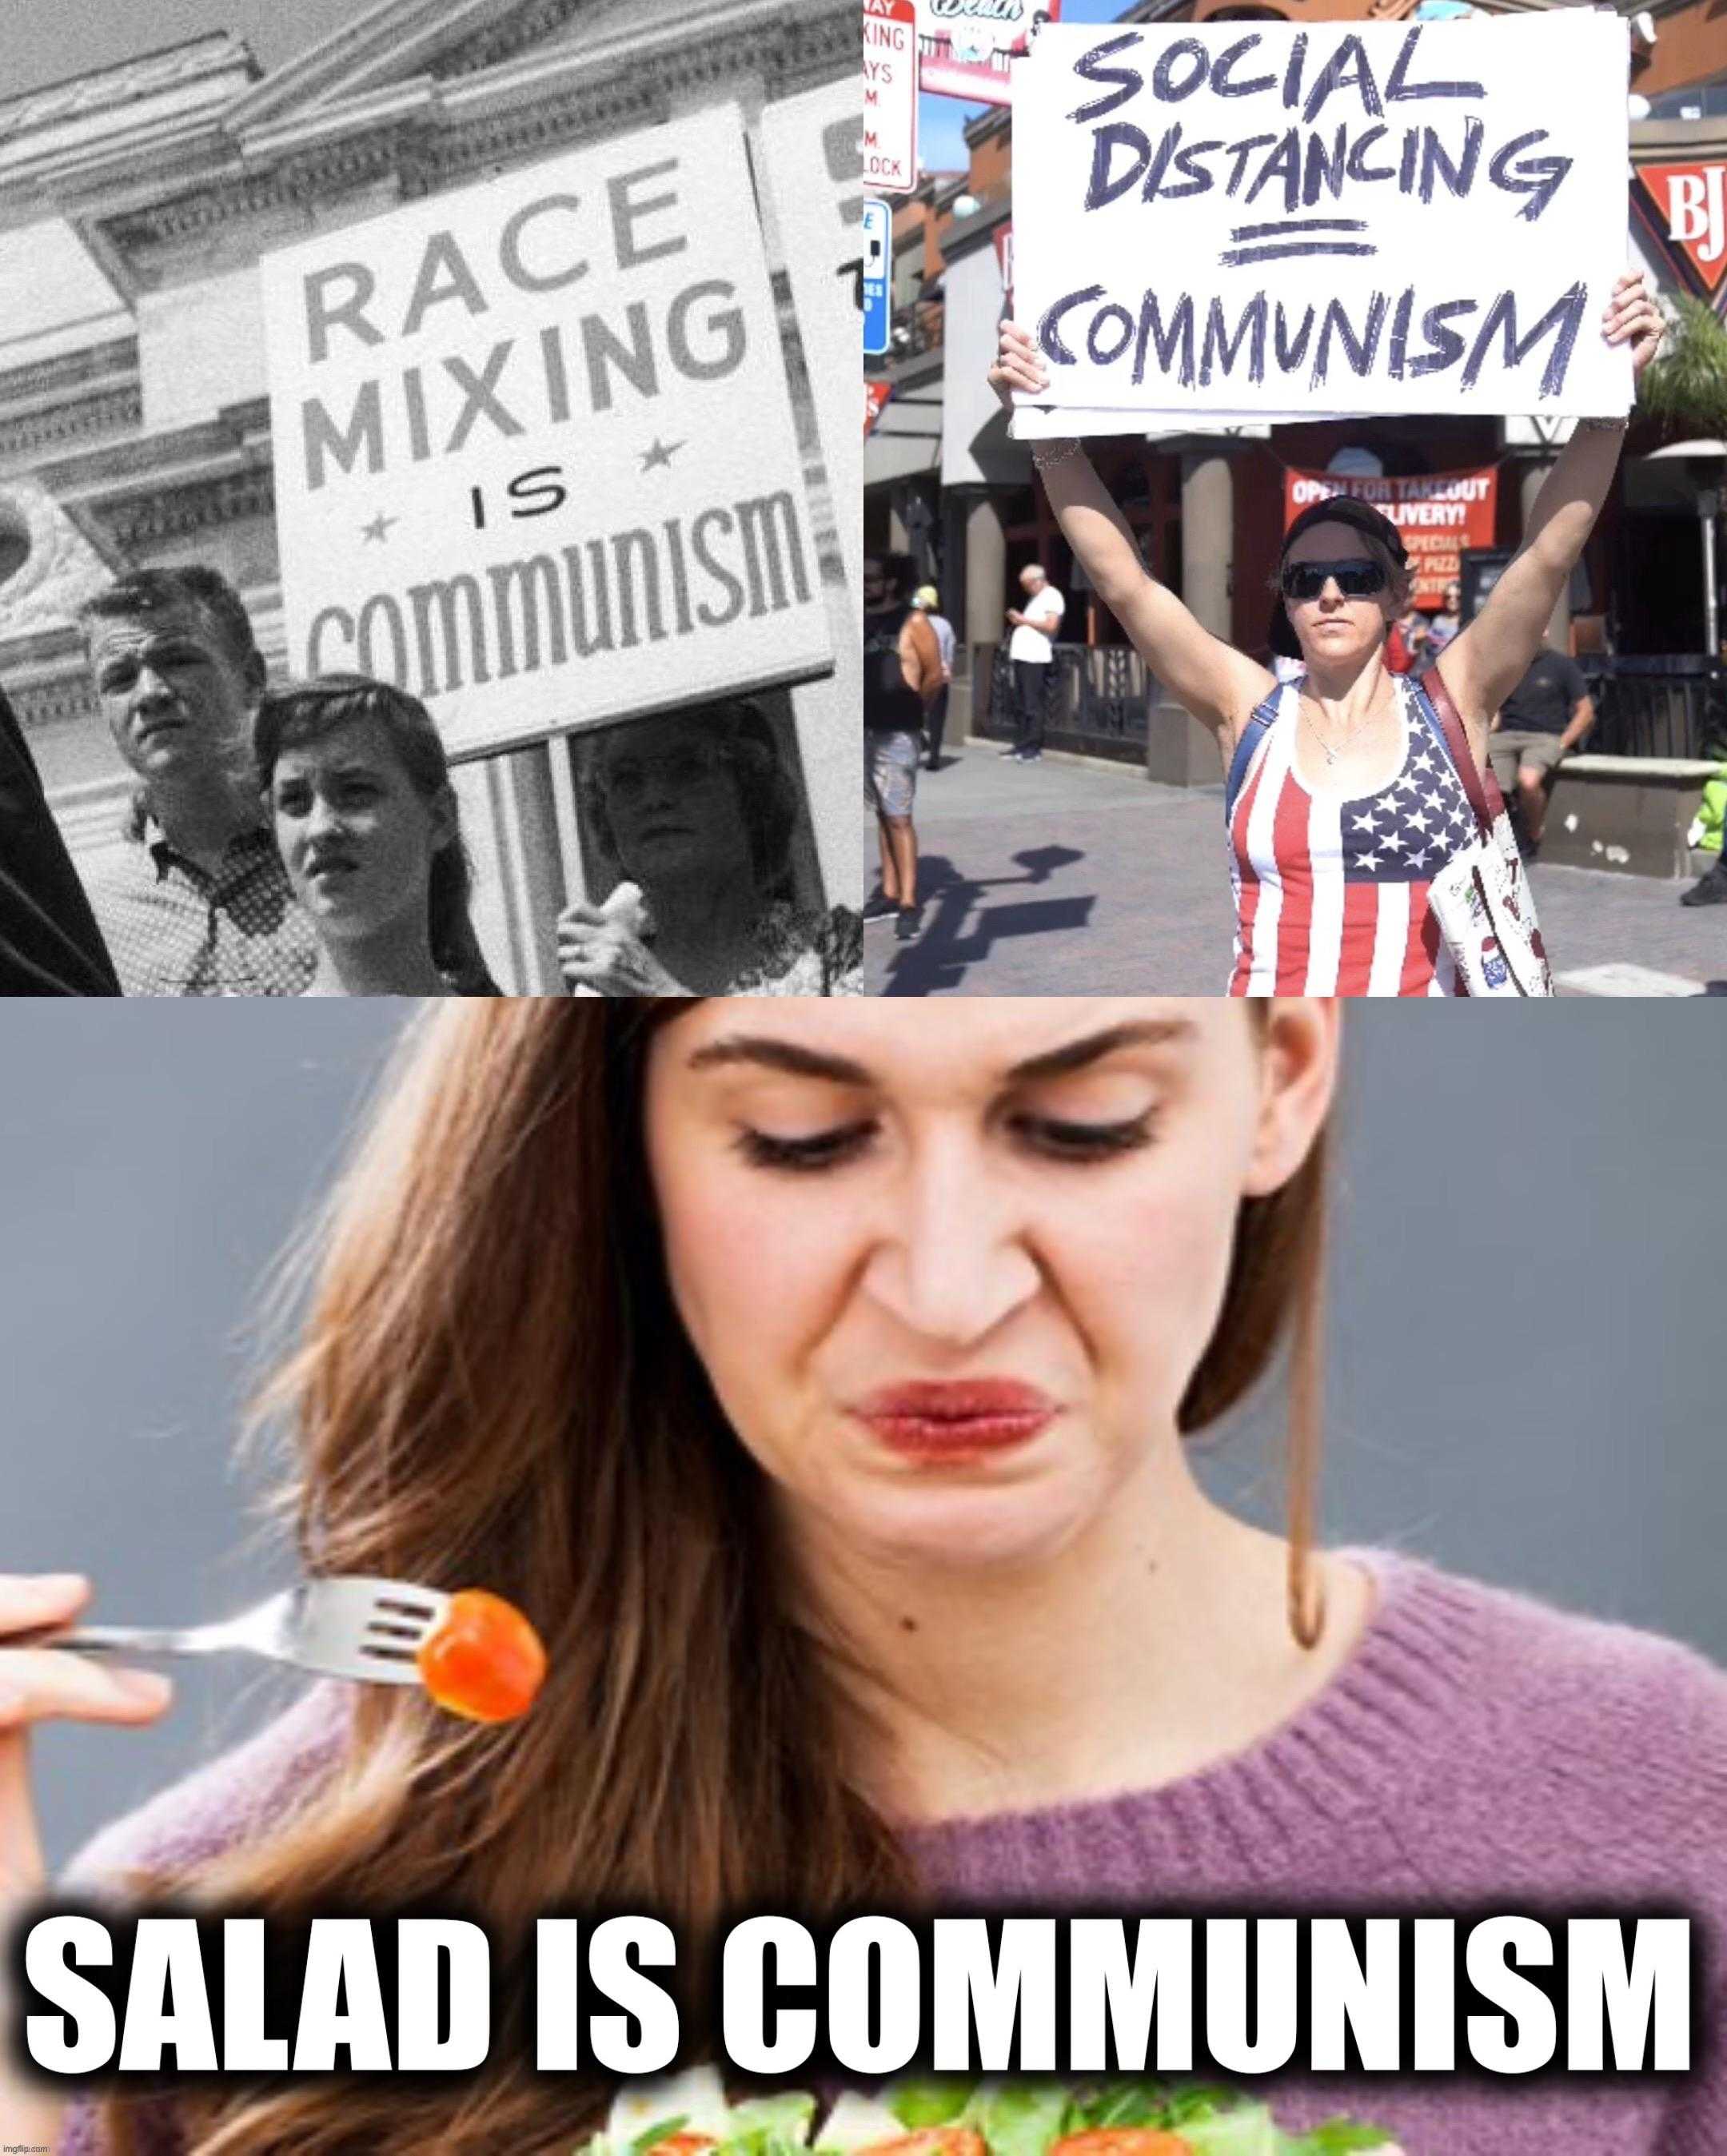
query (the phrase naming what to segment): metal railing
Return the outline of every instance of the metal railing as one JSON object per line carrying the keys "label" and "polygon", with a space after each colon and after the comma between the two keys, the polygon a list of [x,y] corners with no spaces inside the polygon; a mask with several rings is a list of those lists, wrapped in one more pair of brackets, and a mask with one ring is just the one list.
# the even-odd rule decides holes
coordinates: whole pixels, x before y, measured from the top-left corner
{"label": "metal railing", "polygon": [[[1138,654],[1124,646],[1090,647],[1055,644],[1045,685],[1045,743],[1046,747],[1143,766],[1156,685]],[[992,739],[1011,740],[1016,730],[1016,701],[1013,674],[1005,644],[989,643],[971,647],[974,732]]]}
{"label": "metal railing", "polygon": [[[1596,722],[1583,747],[1588,753],[1694,760],[1727,754],[1727,664],[1699,654],[1615,658],[1591,654],[1578,661],[1596,709]],[[1138,654],[1123,646],[1091,647],[1056,643],[1046,685],[1045,737],[1047,746],[1134,764],[1144,760],[1150,713],[1158,701],[1158,685]],[[979,643],[971,647],[974,731],[991,739],[1011,740],[1016,726],[1015,690],[1006,644]]]}
{"label": "metal railing", "polygon": [[1586,656],[1578,661],[1596,706],[1597,721],[1581,747],[1586,753],[1693,759],[1727,753],[1727,665],[1701,654],[1639,657]]}

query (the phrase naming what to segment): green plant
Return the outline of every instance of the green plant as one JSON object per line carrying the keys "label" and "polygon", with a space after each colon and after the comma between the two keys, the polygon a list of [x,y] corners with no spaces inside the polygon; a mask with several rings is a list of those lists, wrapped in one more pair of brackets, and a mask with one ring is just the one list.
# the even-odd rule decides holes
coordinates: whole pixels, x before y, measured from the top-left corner
{"label": "green plant", "polygon": [[1727,326],[1705,301],[1688,295],[1676,300],[1677,321],[1670,328],[1665,350],[1646,368],[1638,388],[1637,412],[1678,434],[1727,439]]}

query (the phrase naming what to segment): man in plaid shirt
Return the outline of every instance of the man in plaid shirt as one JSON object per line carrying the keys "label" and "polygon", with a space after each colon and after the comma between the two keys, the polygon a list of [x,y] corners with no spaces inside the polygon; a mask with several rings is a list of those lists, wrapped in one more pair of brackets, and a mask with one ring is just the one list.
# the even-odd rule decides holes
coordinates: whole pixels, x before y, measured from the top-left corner
{"label": "man in plaid shirt", "polygon": [[138,779],[123,851],[91,871],[89,895],[127,995],[298,995],[311,982],[317,953],[311,925],[294,901],[261,803],[251,752],[252,721],[266,673],[243,602],[218,571],[196,566],[134,572],[87,603],[82,613],[95,688],[118,751]]}

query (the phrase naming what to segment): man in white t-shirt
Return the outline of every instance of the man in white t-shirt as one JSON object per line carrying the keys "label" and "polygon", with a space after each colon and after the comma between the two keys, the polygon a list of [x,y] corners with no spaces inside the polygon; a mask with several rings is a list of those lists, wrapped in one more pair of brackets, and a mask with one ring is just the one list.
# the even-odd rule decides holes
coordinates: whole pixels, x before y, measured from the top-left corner
{"label": "man in white t-shirt", "polygon": [[1065,609],[1061,595],[1051,585],[1041,566],[1030,565],[1021,572],[1020,581],[1027,599],[1024,610],[1009,608],[1005,619],[1013,629],[1008,651],[1014,676],[1016,720],[1014,746],[1002,753],[1012,759],[1030,762],[1041,757],[1052,646]]}

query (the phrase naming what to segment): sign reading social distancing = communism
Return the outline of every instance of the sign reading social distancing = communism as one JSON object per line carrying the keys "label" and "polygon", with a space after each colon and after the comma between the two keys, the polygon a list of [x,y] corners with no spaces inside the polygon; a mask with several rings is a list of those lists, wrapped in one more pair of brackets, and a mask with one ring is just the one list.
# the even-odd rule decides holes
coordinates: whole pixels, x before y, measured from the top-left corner
{"label": "sign reading social distancing = communism", "polygon": [[772,292],[738,110],[721,107],[328,233],[264,260],[278,524],[290,665],[295,675],[356,670],[402,685],[430,705],[452,753],[487,752],[625,715],[806,677],[833,660]]}
{"label": "sign reading social distancing = communism", "polygon": [[1015,317],[1039,339],[1052,378],[1041,405],[1072,418],[1072,433],[1144,427],[1147,414],[1264,419],[1396,413],[1623,414],[1632,398],[1630,359],[1601,337],[1600,321],[1627,258],[1627,29],[1616,17],[1576,11],[1528,18],[1365,26],[1225,23],[1197,28],[1046,27],[1015,74]]}
{"label": "sign reading social distancing = communism", "polygon": [[1488,549],[1494,544],[1497,490],[1497,468],[1489,466],[1476,470],[1410,476],[1324,473],[1285,470],[1285,527],[1308,506],[1340,495],[1370,503],[1396,526],[1404,542],[1413,580],[1412,603],[1426,608],[1442,604],[1446,585],[1461,578],[1462,549]]}

